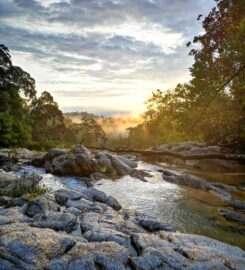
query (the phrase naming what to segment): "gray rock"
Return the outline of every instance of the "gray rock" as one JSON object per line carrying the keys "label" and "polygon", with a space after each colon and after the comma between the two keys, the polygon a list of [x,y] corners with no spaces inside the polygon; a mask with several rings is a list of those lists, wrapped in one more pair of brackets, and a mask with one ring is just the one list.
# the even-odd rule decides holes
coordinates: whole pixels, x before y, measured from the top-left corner
{"label": "gray rock", "polygon": [[174,231],[173,227],[170,225],[156,219],[147,217],[137,217],[136,219],[139,223],[140,227],[141,226],[148,231],[149,231],[153,232],[162,230],[169,231]]}
{"label": "gray rock", "polygon": [[226,219],[230,221],[232,221],[238,224],[245,225],[245,214],[243,214],[233,211],[229,209],[228,209],[223,208],[219,209],[220,214]]}
{"label": "gray rock", "polygon": [[73,147],[70,151],[70,153],[75,154],[84,154],[89,156],[90,154],[91,156],[91,153],[85,146],[81,145],[77,145]]}
{"label": "gray rock", "polygon": [[56,157],[66,154],[69,151],[65,149],[56,148],[52,148],[44,157],[44,160],[52,160]]}
{"label": "gray rock", "polygon": [[61,205],[63,205],[69,200],[67,199],[72,200],[78,200],[84,196],[80,193],[72,190],[62,189],[60,190],[55,191],[55,198],[57,203]]}
{"label": "gray rock", "polygon": [[96,159],[100,170],[100,172],[111,175],[116,175],[116,170],[114,169],[110,158],[107,154],[103,153],[97,153],[95,156]]}
{"label": "gray rock", "polygon": [[49,229],[43,229],[31,227],[21,224],[15,223],[17,224],[6,225],[0,227],[0,253],[5,255],[4,259],[15,265],[16,269],[42,269],[43,266],[51,260],[52,260],[63,255],[75,245],[75,241],[67,236],[57,233]]}
{"label": "gray rock", "polygon": [[70,207],[65,210],[63,211],[66,212],[70,213],[76,216],[80,216],[82,213],[82,211],[77,208],[73,207]]}
{"label": "gray rock", "polygon": [[120,159],[116,156],[109,154],[107,154],[111,161],[112,166],[113,166],[117,173],[117,175],[121,176],[126,175],[130,175],[132,170],[132,168],[126,164]]}
{"label": "gray rock", "polygon": [[17,179],[15,175],[14,174],[9,172],[9,173],[1,171],[0,172],[0,189],[1,193],[8,192],[12,190],[16,187],[17,183]]}
{"label": "gray rock", "polygon": [[175,183],[175,184],[188,186],[194,188],[200,189],[213,192],[216,195],[220,197],[226,201],[228,201],[231,199],[231,195],[222,188],[214,185],[203,179],[199,177],[185,174],[179,174],[165,170],[161,170],[162,173],[163,171],[163,179],[168,182]]}
{"label": "gray rock", "polygon": [[123,156],[117,156],[119,159],[120,160],[128,166],[132,168],[136,168],[138,166],[137,162],[134,161],[127,157]]}
{"label": "gray rock", "polygon": [[68,233],[71,233],[75,228],[77,224],[77,220],[76,216],[70,213],[53,212],[49,212],[48,214],[37,216],[35,216],[34,223],[33,221],[32,226],[42,228],[49,228],[58,231],[64,231]]}
{"label": "gray rock", "polygon": [[83,236],[86,239],[90,242],[103,242],[110,241],[115,242],[127,248],[129,244],[129,237],[124,234],[121,232],[114,230],[106,228],[100,228],[93,230],[89,230],[84,233]]}
{"label": "gray rock", "polygon": [[230,160],[210,159],[205,159],[205,155],[209,154],[213,154],[226,153],[227,151],[218,146],[210,146],[205,144],[193,142],[185,142],[183,143],[162,145],[155,147],[150,148],[149,150],[162,151],[170,151],[181,154],[190,156],[193,155],[203,155],[203,160],[190,160],[184,161],[180,159],[168,156],[161,156],[160,160],[178,165],[187,165],[201,170],[212,171],[229,171],[239,165],[238,163]]}
{"label": "gray rock", "polygon": [[79,243],[66,254],[62,258],[51,261],[45,268],[47,270],[59,270],[63,269],[72,270],[82,270],[80,269],[93,270],[101,269],[110,270],[126,270],[128,262],[128,251],[123,247],[113,242],[104,242],[98,243],[93,242],[89,243]]}
{"label": "gray rock", "polygon": [[12,202],[13,198],[9,196],[0,196],[0,206],[8,206],[12,205]]}
{"label": "gray rock", "polygon": [[89,156],[85,154],[79,154],[67,153],[69,154],[61,155],[59,156],[54,158],[46,167],[47,171],[58,175],[67,175],[84,176],[88,176],[96,171],[98,171],[96,162],[93,158],[93,156]]}
{"label": "gray rock", "polygon": [[39,197],[33,201],[29,202],[25,210],[25,214],[30,217],[33,217],[38,214],[44,214],[48,212],[49,211],[60,211],[60,207],[51,200],[44,197]]}
{"label": "gray rock", "polygon": [[92,188],[90,188],[93,200],[99,202],[106,204],[116,210],[120,210],[121,208],[121,206],[117,200],[111,196],[108,196],[103,192],[99,190]]}
{"label": "gray rock", "polygon": [[45,159],[42,157],[38,157],[31,160],[31,165],[38,167],[43,167],[45,164]]}
{"label": "gray rock", "polygon": [[76,201],[68,200],[65,204],[65,205],[68,209],[69,208],[71,207],[79,209],[80,211],[85,212],[89,211],[93,206],[94,208],[94,203],[90,201],[83,199],[79,199],[81,200],[74,200]]}
{"label": "gray rock", "polygon": [[245,210],[245,201],[237,200],[233,200],[235,199],[231,200],[228,202],[229,206],[233,207],[233,208],[241,210]]}
{"label": "gray rock", "polygon": [[147,234],[138,234],[133,237],[134,244],[137,248],[140,255],[139,257],[132,258],[132,263],[135,268],[140,270],[153,269],[228,269],[233,269],[242,270],[245,265],[245,253],[240,249],[203,236],[191,235],[176,233],[161,232],[160,236]]}
{"label": "gray rock", "polygon": [[0,196],[0,206],[10,207],[17,206],[21,206],[25,204],[26,202],[25,198],[19,197],[14,198],[16,197],[4,196]]}
{"label": "gray rock", "polygon": [[22,209],[18,207],[12,207],[10,208],[0,208],[0,226],[7,224],[16,223],[23,223],[30,222],[31,219],[24,215]]}

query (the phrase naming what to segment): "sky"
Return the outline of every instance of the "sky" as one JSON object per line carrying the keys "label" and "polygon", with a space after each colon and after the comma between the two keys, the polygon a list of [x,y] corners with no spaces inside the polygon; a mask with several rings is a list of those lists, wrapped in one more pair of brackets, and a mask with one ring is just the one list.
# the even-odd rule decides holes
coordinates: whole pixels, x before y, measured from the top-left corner
{"label": "sky", "polygon": [[213,0],[35,0],[0,0],[0,43],[8,47],[12,56],[13,64],[21,67],[30,74],[36,81],[36,88],[39,95],[43,91],[49,91],[54,97],[63,112],[86,111],[102,115],[135,115],[144,111],[145,107],[144,101],[151,96],[152,91],[158,89],[164,90],[174,88],[177,83],[185,83],[190,79],[189,68],[194,60],[188,54],[189,49],[184,45],[202,31],[200,23],[196,19],[199,14],[207,15],[215,4]]}

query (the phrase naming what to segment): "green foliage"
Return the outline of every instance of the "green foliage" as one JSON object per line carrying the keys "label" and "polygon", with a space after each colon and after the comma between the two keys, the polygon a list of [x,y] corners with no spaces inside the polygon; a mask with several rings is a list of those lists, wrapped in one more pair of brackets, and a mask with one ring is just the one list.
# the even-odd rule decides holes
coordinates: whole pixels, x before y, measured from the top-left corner
{"label": "green foliage", "polygon": [[[30,142],[31,138],[31,128],[30,124],[28,120],[28,109],[26,105],[26,101],[24,98],[29,99],[33,98],[36,92],[35,89],[35,82],[30,75],[21,69],[20,67],[14,66],[12,64],[11,58],[8,49],[4,45],[0,45],[0,132],[0,146],[18,146],[25,145]],[[25,97],[23,98],[21,96],[21,95]]]}
{"label": "green foliage", "polygon": [[61,139],[61,135],[64,130],[64,118],[62,112],[59,110],[58,105],[54,100],[51,94],[44,90],[39,98],[34,98],[31,103],[30,108],[30,118],[32,126],[32,133],[34,141],[41,143],[43,143],[43,140],[49,141]]}
{"label": "green foliage", "polygon": [[46,193],[49,190],[45,187],[37,187],[33,188],[29,187],[15,187],[12,192],[8,194],[9,196],[16,197],[21,197],[23,195],[28,195],[28,197],[33,198],[35,198]]}
{"label": "green foliage", "polygon": [[105,143],[106,139],[105,133],[101,126],[97,123],[95,119],[91,117],[83,117],[82,120],[80,127],[81,127],[81,133],[80,135],[81,143],[88,146],[99,146],[101,143],[102,145]]}
{"label": "green foliage", "polygon": [[203,21],[202,25],[204,30],[204,34],[194,37],[193,42],[189,42],[186,46],[195,45],[199,45],[190,51],[190,55],[194,56],[195,61],[191,69],[192,80],[187,84],[182,85],[178,84],[174,90],[162,91],[158,90],[153,92],[152,96],[147,102],[147,110],[145,114],[145,121],[137,127],[129,130],[129,137],[132,144],[142,146],[191,140],[204,141],[208,143],[221,144],[228,144],[240,149],[245,149],[245,6],[243,0],[216,0],[217,4]]}
{"label": "green foliage", "polygon": [[14,135],[13,130],[13,117],[7,112],[0,112],[0,145],[3,146],[7,146],[11,144],[13,140]]}

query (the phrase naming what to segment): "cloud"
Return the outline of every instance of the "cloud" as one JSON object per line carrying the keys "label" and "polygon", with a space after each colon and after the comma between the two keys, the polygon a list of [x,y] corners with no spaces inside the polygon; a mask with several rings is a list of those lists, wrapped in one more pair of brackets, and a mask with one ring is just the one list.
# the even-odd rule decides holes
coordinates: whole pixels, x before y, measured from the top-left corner
{"label": "cloud", "polygon": [[[184,44],[201,31],[199,23],[195,21],[198,14],[202,13],[206,14],[214,4],[212,0],[89,0],[6,0],[0,2],[0,41],[10,48],[14,63],[24,68],[36,79],[38,91],[47,90],[53,94],[62,108],[72,108],[71,104],[96,110],[95,106],[100,106],[101,99],[108,100],[105,104],[108,110],[115,111],[115,106],[120,108],[119,111],[126,111],[131,110],[135,112],[143,110],[143,101],[156,88],[166,88],[173,87],[176,83],[188,80],[188,67],[193,63]],[[128,109],[124,110],[127,103]],[[90,102],[89,106],[84,102]]]}

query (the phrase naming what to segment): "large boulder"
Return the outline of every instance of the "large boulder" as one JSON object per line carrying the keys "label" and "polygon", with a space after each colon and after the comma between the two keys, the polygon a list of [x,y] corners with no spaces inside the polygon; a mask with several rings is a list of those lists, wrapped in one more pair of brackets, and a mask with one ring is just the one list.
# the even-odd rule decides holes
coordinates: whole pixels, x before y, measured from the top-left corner
{"label": "large boulder", "polygon": [[46,160],[45,167],[48,172],[59,175],[65,175],[86,176],[91,176],[89,175],[99,170],[96,162],[94,158],[90,153],[85,147],[81,145],[77,145],[68,152],[68,151],[60,149],[54,149],[47,153],[45,157]]}
{"label": "large boulder", "polygon": [[9,268],[5,268],[0,265],[0,269],[33,269],[43,269],[45,265],[51,260],[55,259],[63,255],[75,245],[75,241],[71,238],[62,234],[57,233],[49,229],[29,227],[29,226],[17,223],[15,224],[0,226],[0,258],[4,260],[4,264],[6,267],[10,265],[12,266]]}
{"label": "large boulder", "polygon": [[63,269],[72,270],[80,270],[84,269],[89,270],[103,269],[108,270],[126,270],[128,262],[128,253],[127,249],[119,245],[114,242],[102,242],[100,243],[94,242],[92,243],[79,243],[73,248],[63,257],[52,260],[45,268],[47,270],[59,270]]}
{"label": "large boulder", "polygon": [[92,182],[102,178],[106,176],[115,177],[126,175],[130,175],[135,176],[136,172],[137,163],[133,161],[126,157],[123,157],[109,153],[99,152],[91,153],[87,148],[82,145],[77,145],[69,151],[60,149],[52,149],[42,158],[33,159],[32,164],[34,165],[41,166],[43,165],[46,169],[46,171],[54,174],[61,175],[73,175],[83,177],[90,177],[91,181]]}
{"label": "large boulder", "polygon": [[142,233],[140,234],[135,234],[132,238],[133,243],[139,253],[139,257],[133,257],[131,261],[134,268],[138,270],[159,269],[222,269],[226,270],[231,269],[241,270],[245,268],[245,252],[240,249],[206,237],[195,235],[191,235],[179,233],[174,233],[162,232],[159,236]]}

